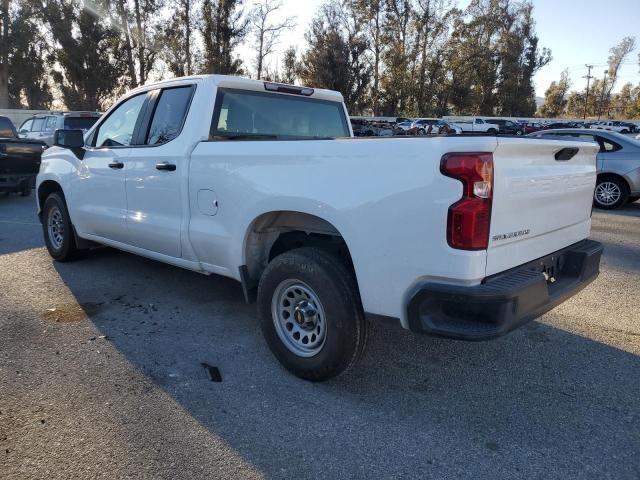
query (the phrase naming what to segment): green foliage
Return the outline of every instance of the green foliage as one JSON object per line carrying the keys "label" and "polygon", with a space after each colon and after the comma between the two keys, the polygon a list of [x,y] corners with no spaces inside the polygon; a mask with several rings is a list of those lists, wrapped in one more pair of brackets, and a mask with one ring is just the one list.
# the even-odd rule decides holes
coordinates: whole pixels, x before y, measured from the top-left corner
{"label": "green foliage", "polygon": [[[123,44],[120,32],[91,11],[83,7],[81,3],[75,0],[59,0],[46,2],[43,12],[45,21],[56,44],[53,53],[54,58],[58,65],[50,74],[62,95],[62,100],[69,110],[93,110],[106,108],[123,86],[123,79],[125,72],[125,64],[120,59],[120,54]],[[104,8],[107,0],[93,2],[98,8]]]}
{"label": "green foliage", "polygon": [[560,81],[551,83],[551,84],[545,93],[545,101],[540,110],[540,114],[541,116],[550,118],[563,116],[568,103],[567,94],[571,84],[569,77],[569,72],[565,69],[561,75]]}

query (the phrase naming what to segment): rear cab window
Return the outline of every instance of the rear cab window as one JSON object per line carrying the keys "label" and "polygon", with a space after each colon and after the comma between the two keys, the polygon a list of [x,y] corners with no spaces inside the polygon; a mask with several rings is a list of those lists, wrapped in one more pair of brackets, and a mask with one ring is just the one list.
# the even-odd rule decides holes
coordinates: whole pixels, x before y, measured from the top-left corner
{"label": "rear cab window", "polygon": [[350,137],[350,132],[342,103],[286,94],[219,88],[210,133],[210,140],[243,139],[302,139],[321,139]]}

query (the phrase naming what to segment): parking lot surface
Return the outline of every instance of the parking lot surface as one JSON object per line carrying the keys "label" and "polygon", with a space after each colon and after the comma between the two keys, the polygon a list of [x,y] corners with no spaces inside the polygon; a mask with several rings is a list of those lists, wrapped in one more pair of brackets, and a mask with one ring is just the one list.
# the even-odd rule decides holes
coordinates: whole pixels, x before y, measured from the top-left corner
{"label": "parking lot surface", "polygon": [[[605,243],[601,277],[586,290],[548,314],[505,337],[487,343],[465,343],[414,335],[394,325],[373,323],[368,349],[359,364],[345,376],[322,384],[306,383],[283,370],[268,350],[259,329],[254,306],[244,304],[240,285],[224,278],[202,276],[111,249],[97,249],[78,262],[54,264],[44,248],[33,198],[0,197],[0,477],[4,479],[139,478],[161,479],[236,478],[551,478],[636,479],[640,477],[640,208],[639,202],[612,213],[594,212],[592,238]],[[218,367],[223,381],[213,383],[204,364]]]}

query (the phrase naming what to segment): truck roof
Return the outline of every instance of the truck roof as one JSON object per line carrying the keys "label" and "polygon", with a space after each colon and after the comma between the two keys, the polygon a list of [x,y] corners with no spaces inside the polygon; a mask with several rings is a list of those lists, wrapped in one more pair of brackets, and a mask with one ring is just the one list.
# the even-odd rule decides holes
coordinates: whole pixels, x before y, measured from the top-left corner
{"label": "truck roof", "polygon": [[[207,74],[203,75],[197,75],[175,78],[147,84],[133,90],[128,94],[131,94],[162,87],[182,84],[196,80],[200,83],[209,83],[211,86],[225,88],[234,88],[246,90],[261,91],[267,91],[266,85],[275,85],[283,87],[291,87],[295,89],[309,89],[313,90],[311,94],[304,94],[309,98],[319,99],[337,102],[343,102],[343,97],[339,92],[335,91],[310,87],[289,85],[235,76],[212,74]],[[273,89],[269,89],[269,91],[282,94],[290,94],[293,92],[281,91],[277,91]]]}

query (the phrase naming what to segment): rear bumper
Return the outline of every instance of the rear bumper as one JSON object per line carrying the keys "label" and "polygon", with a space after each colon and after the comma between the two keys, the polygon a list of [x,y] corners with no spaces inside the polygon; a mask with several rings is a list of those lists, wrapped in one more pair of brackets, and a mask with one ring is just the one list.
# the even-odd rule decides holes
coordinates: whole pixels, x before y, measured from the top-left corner
{"label": "rear bumper", "polygon": [[542,315],[580,291],[598,276],[600,260],[604,248],[601,243],[590,240],[585,240],[552,254],[499,274],[487,278],[479,285],[470,287],[433,283],[424,284],[410,300],[407,313],[410,331],[463,340],[485,340],[498,337]]}

